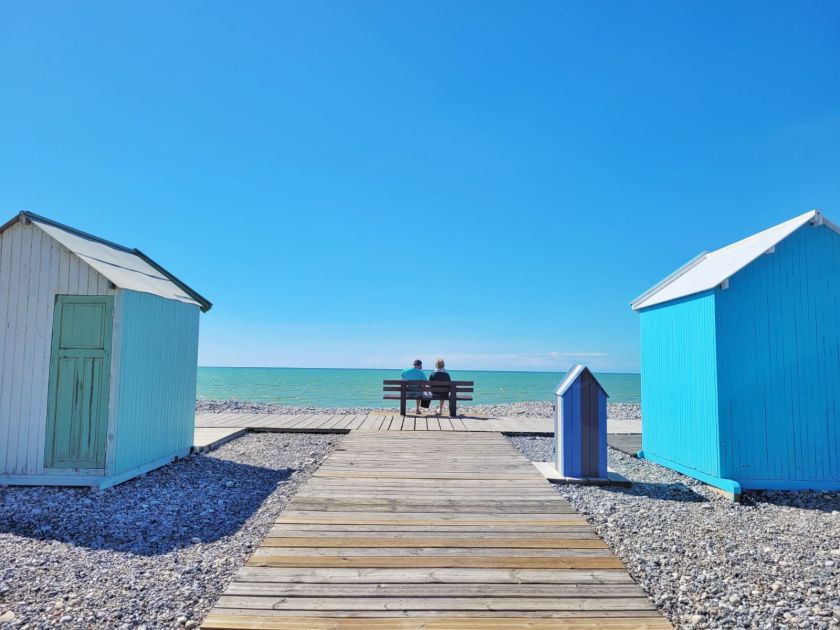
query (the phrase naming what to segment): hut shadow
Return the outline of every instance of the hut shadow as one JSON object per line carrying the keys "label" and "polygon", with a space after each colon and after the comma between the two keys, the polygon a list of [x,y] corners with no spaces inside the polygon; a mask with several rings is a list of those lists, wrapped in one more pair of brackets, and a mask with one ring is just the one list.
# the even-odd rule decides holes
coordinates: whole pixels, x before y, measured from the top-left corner
{"label": "hut shadow", "polygon": [[79,488],[37,487],[0,487],[0,533],[94,549],[108,550],[146,556],[163,554],[195,544],[213,543],[236,533],[272,493],[296,471],[291,468],[267,468],[223,460],[211,455],[194,455],[102,492]]}
{"label": "hut shadow", "polygon": [[792,508],[827,513],[840,512],[840,492],[836,491],[747,491],[742,496],[741,502],[745,505],[756,506],[763,504],[768,504],[780,507]]}
{"label": "hut shadow", "polygon": [[689,486],[680,482],[663,483],[659,482],[641,482],[633,480],[631,487],[611,486],[599,486],[605,491],[634,496],[643,496],[654,500],[687,503],[709,503],[708,499],[695,491]]}

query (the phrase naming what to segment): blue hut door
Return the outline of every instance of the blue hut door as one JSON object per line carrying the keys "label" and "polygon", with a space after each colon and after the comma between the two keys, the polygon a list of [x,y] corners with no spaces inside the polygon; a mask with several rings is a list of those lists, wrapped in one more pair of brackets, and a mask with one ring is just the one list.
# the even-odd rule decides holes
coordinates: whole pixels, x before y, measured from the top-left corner
{"label": "blue hut door", "polygon": [[112,296],[75,296],[61,295],[56,298],[52,337],[47,424],[45,451],[45,468],[61,469],[76,468],[104,468],[106,436],[108,425],[108,411],[113,300]]}

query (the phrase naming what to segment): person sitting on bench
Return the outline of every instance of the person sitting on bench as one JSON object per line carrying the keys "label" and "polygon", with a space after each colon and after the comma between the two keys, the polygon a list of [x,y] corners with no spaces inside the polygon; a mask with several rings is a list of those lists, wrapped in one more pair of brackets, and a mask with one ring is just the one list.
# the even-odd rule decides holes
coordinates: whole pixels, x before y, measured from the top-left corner
{"label": "person sitting on bench", "polygon": [[[429,376],[429,381],[435,381],[440,383],[444,382],[448,383],[451,382],[451,378],[449,374],[445,369],[445,363],[442,358],[438,358],[435,363],[436,371]],[[433,398],[440,401],[438,415],[443,415],[444,404],[449,398],[449,392],[433,392]]]}
{"label": "person sitting on bench", "polygon": [[[426,376],[422,369],[422,361],[418,359],[413,362],[413,367],[403,371],[401,376],[402,380],[415,381],[428,381]],[[423,401],[423,391],[414,387],[407,387],[406,398],[416,399],[416,413],[421,415],[421,401]],[[429,406],[427,401],[424,406]]]}

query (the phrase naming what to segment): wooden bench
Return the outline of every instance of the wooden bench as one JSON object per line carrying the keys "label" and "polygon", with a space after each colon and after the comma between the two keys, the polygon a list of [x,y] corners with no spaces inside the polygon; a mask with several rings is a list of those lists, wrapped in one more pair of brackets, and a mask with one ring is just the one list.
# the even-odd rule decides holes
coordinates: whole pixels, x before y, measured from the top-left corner
{"label": "wooden bench", "polygon": [[[468,394],[474,391],[474,381],[437,381],[383,380],[383,389],[385,393],[383,398],[389,400],[400,400],[400,414],[406,416],[407,399],[417,399],[417,392],[425,392],[432,395],[434,401],[434,394],[448,394],[450,417],[455,417],[457,413],[457,401],[470,401],[474,398]],[[410,392],[414,396],[409,396]]]}

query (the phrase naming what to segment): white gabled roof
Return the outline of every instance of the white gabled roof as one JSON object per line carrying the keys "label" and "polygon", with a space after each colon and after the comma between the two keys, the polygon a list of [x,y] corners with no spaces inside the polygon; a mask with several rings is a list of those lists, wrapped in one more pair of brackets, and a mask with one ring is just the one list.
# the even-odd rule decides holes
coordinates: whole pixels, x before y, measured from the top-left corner
{"label": "white gabled roof", "polygon": [[204,311],[209,310],[212,304],[138,250],[124,247],[85,233],[29,212],[22,212],[0,228],[0,232],[21,220],[30,222],[81,259],[117,287],[151,294],[170,299],[197,305]]}
{"label": "white gabled roof", "polygon": [[632,310],[638,310],[709,290],[719,285],[762,255],[770,250],[802,226],[810,223],[823,224],[839,232],[839,228],[823,218],[819,211],[813,210],[710,253],[703,252],[665,279],[631,302]]}
{"label": "white gabled roof", "polygon": [[567,373],[563,380],[556,389],[555,393],[558,397],[564,395],[572,385],[584,371],[588,372],[591,378],[600,389],[608,396],[606,391],[597,380],[590,370],[585,366],[581,364],[578,364],[573,366]]}

